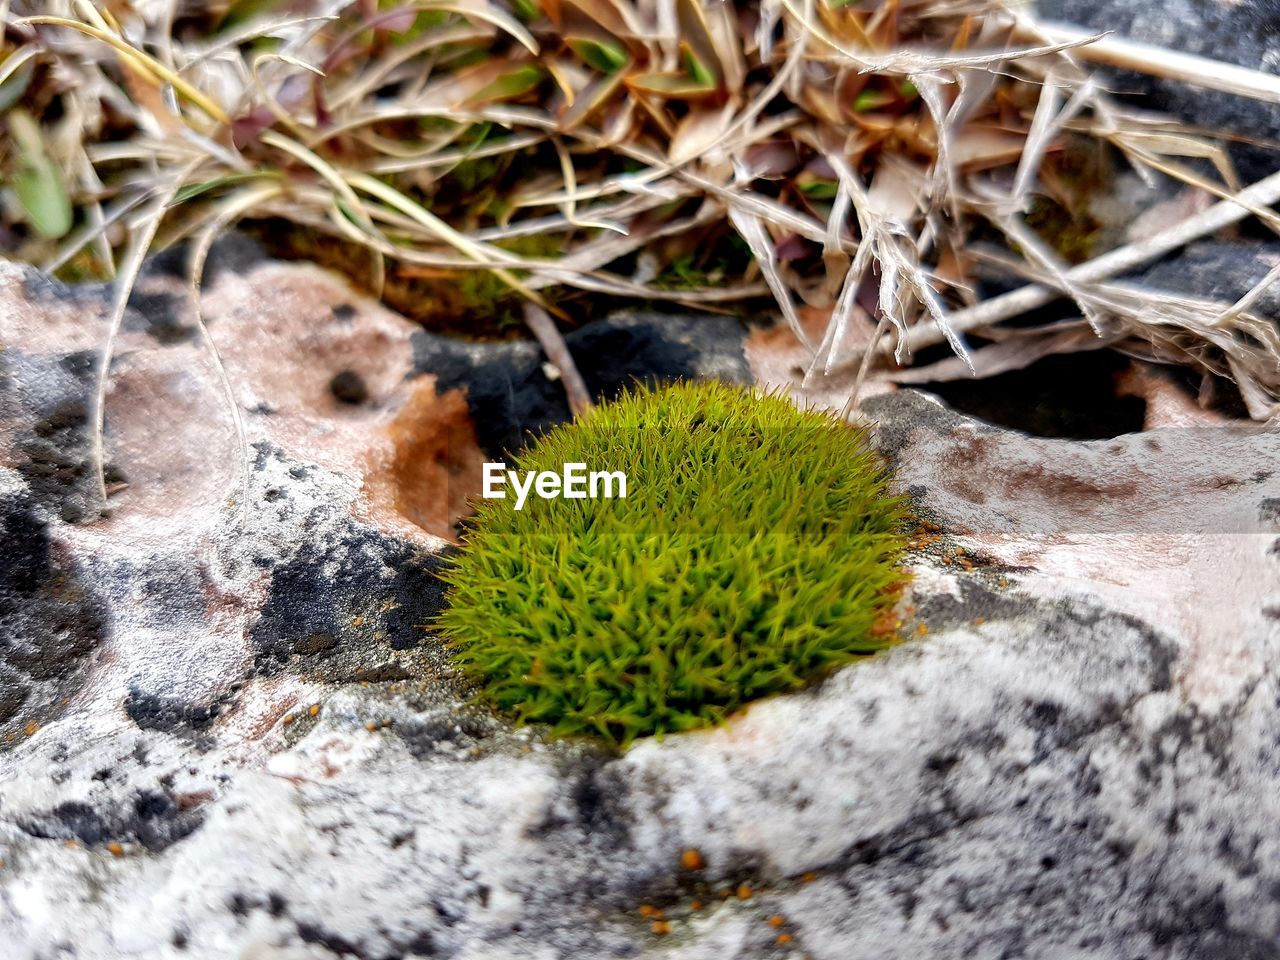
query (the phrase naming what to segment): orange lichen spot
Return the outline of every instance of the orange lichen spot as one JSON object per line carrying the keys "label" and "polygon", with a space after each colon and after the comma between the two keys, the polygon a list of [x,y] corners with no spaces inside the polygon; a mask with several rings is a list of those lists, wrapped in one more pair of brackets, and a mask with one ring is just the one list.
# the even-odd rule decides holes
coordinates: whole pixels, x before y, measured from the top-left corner
{"label": "orange lichen spot", "polygon": [[296,717],[292,714],[286,714],[282,719],[282,724],[287,726],[293,723]]}
{"label": "orange lichen spot", "polygon": [[119,842],[112,842],[107,844],[106,848],[114,857],[121,857],[124,853],[124,848]]}
{"label": "orange lichen spot", "polygon": [[920,623],[917,628],[917,633],[922,636],[928,633],[928,626],[924,623]]}
{"label": "orange lichen spot", "polygon": [[703,869],[705,865],[704,858],[698,850],[694,849],[686,849],[681,853],[680,861],[682,868],[689,871],[694,871]]}
{"label": "orange lichen spot", "polygon": [[817,877],[815,872],[810,871],[803,874],[801,878],[801,882],[806,883],[811,883],[815,881]]}
{"label": "orange lichen spot", "polygon": [[702,900],[698,899],[693,899],[690,904],[690,909],[695,912],[700,911],[704,905]]}
{"label": "orange lichen spot", "polygon": [[901,625],[901,621],[894,617],[891,611],[886,614],[880,616],[873,624],[870,631],[873,636],[880,637],[893,633]]}
{"label": "orange lichen spot", "polygon": [[746,900],[750,899],[753,893],[752,888],[746,884],[740,884],[736,891],[736,896],[741,900]]}
{"label": "orange lichen spot", "polygon": [[974,624],[979,626],[984,624],[987,618],[979,616],[974,619]]}
{"label": "orange lichen spot", "polygon": [[352,622],[352,626],[357,628],[361,626],[364,622],[364,618],[362,615],[358,615],[353,618]]}
{"label": "orange lichen spot", "polygon": [[371,449],[366,469],[366,490],[376,510],[408,521],[432,533],[448,539],[455,537],[453,522],[469,513],[468,497],[481,495],[482,465],[487,458],[479,448],[463,390],[452,390],[438,396],[432,379],[419,377],[396,416],[385,428],[384,435],[390,442],[390,457],[383,443]]}
{"label": "orange lichen spot", "polygon": [[31,722],[27,723],[24,729],[25,736],[30,737],[40,730],[40,724],[32,720]]}
{"label": "orange lichen spot", "polygon": [[79,841],[75,839],[69,839],[65,841],[64,846],[69,849],[77,849],[79,846]]}
{"label": "orange lichen spot", "polygon": [[656,920],[651,925],[652,932],[657,935],[668,935],[671,931],[671,925],[668,921],[660,920]]}
{"label": "orange lichen spot", "polygon": [[775,928],[778,928],[784,925],[786,919],[781,915],[773,915],[768,920],[769,925]]}
{"label": "orange lichen spot", "polygon": [[649,918],[661,918],[663,912],[650,904],[642,904],[639,909],[639,912],[642,917]]}
{"label": "orange lichen spot", "polygon": [[723,887],[719,892],[722,899],[727,899],[733,896],[734,894],[733,888],[729,887]]}
{"label": "orange lichen spot", "polygon": [[320,710],[320,704],[312,704],[309,709],[308,712],[311,717],[315,717],[319,714]]}
{"label": "orange lichen spot", "polygon": [[780,934],[779,934],[775,941],[775,943],[781,946],[784,946],[792,942],[793,938],[791,934],[785,932]]}
{"label": "orange lichen spot", "polygon": [[999,587],[1004,588],[1008,587],[1008,582],[1006,578],[1001,578],[999,581]]}
{"label": "orange lichen spot", "polygon": [[365,726],[367,731],[374,732],[379,729],[379,724],[374,721],[368,721]]}

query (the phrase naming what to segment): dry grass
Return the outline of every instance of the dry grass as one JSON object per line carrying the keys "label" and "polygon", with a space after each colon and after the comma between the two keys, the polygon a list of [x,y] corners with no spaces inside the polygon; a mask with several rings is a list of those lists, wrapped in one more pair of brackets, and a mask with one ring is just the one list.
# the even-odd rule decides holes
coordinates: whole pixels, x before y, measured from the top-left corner
{"label": "dry grass", "polygon": [[[10,133],[3,165],[21,190],[4,234],[20,256],[52,269],[121,278],[113,330],[142,256],[155,246],[190,241],[194,296],[212,238],[243,218],[277,218],[367,250],[369,282],[376,288],[388,276],[482,273],[542,311],[558,312],[551,289],[715,308],[768,295],[812,352],[811,377],[851,365],[910,364],[912,351],[937,338],[949,341],[964,376],[1011,368],[1093,336],[1137,354],[1193,364],[1235,379],[1254,417],[1274,416],[1280,396],[1280,337],[1251,307],[1154,296],[1105,283],[1112,273],[1072,265],[1028,220],[1034,203],[1070,209],[1079,191],[1067,144],[1098,143],[1148,177],[1176,177],[1226,198],[1239,189],[1220,147],[1173,124],[1125,109],[1094,82],[1076,54],[1091,38],[1055,29],[1051,36],[1001,0],[768,0],[718,3],[684,0],[238,0],[209,4],[170,0],[0,0],[7,31],[0,66],[0,102]],[[1028,306],[986,310],[975,299],[977,268],[1006,271],[1076,300],[1084,320],[1009,332],[998,326]],[[1130,67],[1195,79],[1186,59],[1112,44],[1105,52]],[[1274,192],[1255,193],[1244,207],[1274,227]],[[1220,180],[1194,173],[1184,158],[1212,161]],[[810,340],[805,316],[826,316],[825,335]],[[1219,82],[1249,87],[1236,68]],[[517,252],[536,237],[542,257]]]}

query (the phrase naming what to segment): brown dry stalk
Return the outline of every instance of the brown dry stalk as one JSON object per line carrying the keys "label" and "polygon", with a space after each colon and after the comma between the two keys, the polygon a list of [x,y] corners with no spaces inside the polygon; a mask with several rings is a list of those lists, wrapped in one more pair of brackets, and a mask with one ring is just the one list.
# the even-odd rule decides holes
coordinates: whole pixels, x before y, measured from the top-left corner
{"label": "brown dry stalk", "polygon": [[524,306],[524,316],[527,325],[542,347],[549,361],[558,371],[566,393],[571,411],[575,419],[593,407],[589,392],[566,344],[550,315],[539,306],[527,301]]}

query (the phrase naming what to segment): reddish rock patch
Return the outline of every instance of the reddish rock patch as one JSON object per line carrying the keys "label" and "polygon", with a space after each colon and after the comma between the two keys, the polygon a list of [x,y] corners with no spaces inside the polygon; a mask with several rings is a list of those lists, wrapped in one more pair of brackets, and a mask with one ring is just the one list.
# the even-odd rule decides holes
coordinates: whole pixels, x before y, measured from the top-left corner
{"label": "reddish rock patch", "polygon": [[455,536],[457,521],[470,512],[468,499],[480,493],[483,458],[462,392],[454,389],[437,396],[433,377],[423,377],[409,384],[407,401],[381,432],[390,445],[371,448],[366,459],[365,491],[372,513],[382,516],[390,512],[443,539]]}

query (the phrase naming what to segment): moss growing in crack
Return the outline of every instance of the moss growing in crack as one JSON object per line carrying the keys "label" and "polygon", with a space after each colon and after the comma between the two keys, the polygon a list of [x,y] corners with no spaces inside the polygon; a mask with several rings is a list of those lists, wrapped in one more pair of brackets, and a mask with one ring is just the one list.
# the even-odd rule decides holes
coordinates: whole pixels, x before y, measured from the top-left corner
{"label": "moss growing in crack", "polygon": [[830,670],[886,648],[895,638],[886,626],[905,577],[897,564],[904,546],[905,501],[890,491],[890,478],[862,430],[796,407],[782,396],[760,396],[716,382],[631,393],[547,434],[520,458],[518,470],[562,472],[566,462],[627,474],[626,498],[541,499],[532,495],[517,512],[514,498],[481,500],[465,547],[446,574],[451,600],[438,625],[459,662],[495,704],[521,721],[549,723],[557,735],[595,734],[621,746],[640,736],[683,731],[716,723],[754,699],[799,688]]}

